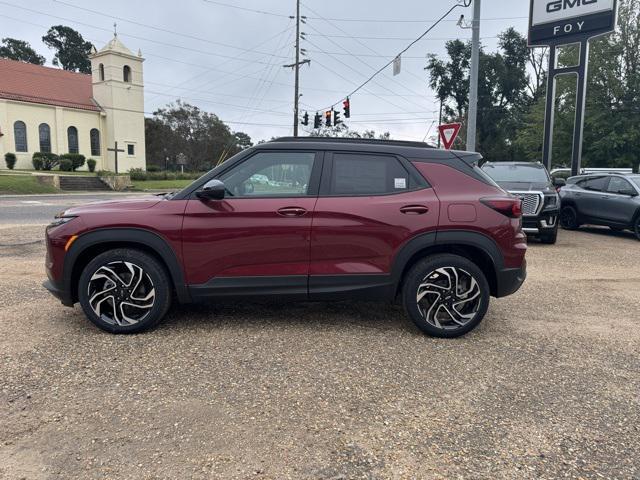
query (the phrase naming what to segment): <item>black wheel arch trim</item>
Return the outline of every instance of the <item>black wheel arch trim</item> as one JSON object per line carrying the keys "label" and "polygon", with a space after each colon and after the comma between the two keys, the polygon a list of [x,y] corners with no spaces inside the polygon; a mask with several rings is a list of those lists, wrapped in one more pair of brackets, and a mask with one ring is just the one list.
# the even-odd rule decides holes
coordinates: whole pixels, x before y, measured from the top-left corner
{"label": "black wheel arch trim", "polygon": [[159,234],[149,230],[137,228],[109,228],[89,231],[79,236],[65,255],[63,270],[63,288],[71,298],[73,290],[72,281],[74,268],[79,258],[87,249],[101,244],[114,243],[123,243],[138,244],[144,247],[149,248],[157,254],[165,265],[172,280],[178,299],[181,303],[189,303],[191,299],[185,280],[184,272],[174,251],[166,239]]}
{"label": "black wheel arch trim", "polygon": [[400,284],[402,280],[402,275],[412,258],[421,251],[438,246],[468,246],[480,249],[491,259],[496,274],[504,269],[504,258],[500,249],[494,240],[484,234],[477,232],[462,230],[452,230],[448,231],[441,231],[428,233],[420,235],[410,240],[400,249],[393,262],[392,271],[392,277],[393,281],[396,286]]}

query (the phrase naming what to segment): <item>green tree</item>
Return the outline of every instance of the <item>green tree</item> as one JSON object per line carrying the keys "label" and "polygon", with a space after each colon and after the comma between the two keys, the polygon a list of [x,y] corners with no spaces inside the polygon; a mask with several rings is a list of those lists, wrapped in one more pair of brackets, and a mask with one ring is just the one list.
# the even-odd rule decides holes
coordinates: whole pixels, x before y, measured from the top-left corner
{"label": "green tree", "polygon": [[[525,38],[511,27],[499,36],[498,52],[486,53],[482,48],[480,54],[478,112],[478,134],[477,149],[487,157],[493,160],[512,160],[518,158],[519,154],[513,144],[521,117],[531,103],[533,95],[539,90],[539,78],[535,78],[536,85],[532,85],[532,79],[527,70],[534,58],[530,55]],[[447,42],[446,47],[448,58],[444,60],[435,55],[429,55],[426,69],[429,75],[429,84],[436,92],[443,105],[443,121],[461,121],[464,125],[468,110],[470,58],[471,54],[471,44],[455,40]],[[465,138],[466,130],[463,126],[460,138]]]}
{"label": "green tree", "polygon": [[50,48],[55,50],[56,53],[52,63],[57,66],[60,65],[65,70],[89,74],[91,73],[91,65],[89,57],[94,47],[92,43],[84,40],[81,34],[68,26],[58,25],[50,28],[45,36],[42,37],[42,41]]}
{"label": "green tree", "polygon": [[11,38],[3,38],[0,47],[0,58],[5,58],[17,61],[39,65],[44,65],[46,59],[35,51],[28,42]]}
{"label": "green tree", "polygon": [[359,132],[351,129],[344,123],[331,127],[322,126],[321,128],[312,130],[309,135],[313,137],[330,137],[351,138],[374,139],[388,140],[392,137],[389,132],[377,135],[375,131],[371,130],[367,130],[363,132]]}
{"label": "green tree", "polygon": [[185,154],[188,162],[187,167],[194,171],[202,171],[213,167],[246,148],[252,145],[250,137],[242,132],[232,132],[230,128],[214,114],[203,111],[197,107],[180,101],[154,112],[153,118],[146,118],[146,144],[149,163],[164,167],[165,160],[168,156],[170,165],[175,165],[175,160],[180,153]]}

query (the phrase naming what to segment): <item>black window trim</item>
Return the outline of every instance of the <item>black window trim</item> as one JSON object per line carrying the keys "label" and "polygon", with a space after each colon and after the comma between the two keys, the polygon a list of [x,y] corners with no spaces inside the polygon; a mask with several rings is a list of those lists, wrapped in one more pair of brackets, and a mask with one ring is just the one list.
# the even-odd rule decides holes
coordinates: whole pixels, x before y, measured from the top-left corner
{"label": "black window trim", "polygon": [[269,199],[282,199],[289,198],[293,199],[300,198],[317,198],[319,189],[320,179],[323,170],[324,158],[324,152],[311,149],[281,149],[276,150],[272,149],[255,149],[251,154],[239,159],[231,164],[226,168],[215,173],[215,175],[207,175],[198,182],[188,194],[188,199],[197,199],[196,193],[204,184],[213,179],[218,179],[233,169],[238,167],[255,156],[262,153],[313,153],[315,156],[309,184],[308,193],[305,195],[293,195],[289,194],[275,195],[255,195],[240,197],[225,197],[225,200]]}
{"label": "black window trim", "polygon": [[[405,158],[396,154],[385,152],[376,152],[345,150],[334,150],[325,152],[325,159],[319,193],[319,197],[324,198],[349,198],[376,197],[395,196],[418,191],[431,188],[431,186],[417,170],[414,165]],[[336,194],[332,193],[331,180],[335,154],[348,154],[361,156],[392,157],[399,161],[400,165],[404,168],[410,178],[416,185],[416,187],[395,192],[380,193],[374,194],[370,193],[356,194]]]}

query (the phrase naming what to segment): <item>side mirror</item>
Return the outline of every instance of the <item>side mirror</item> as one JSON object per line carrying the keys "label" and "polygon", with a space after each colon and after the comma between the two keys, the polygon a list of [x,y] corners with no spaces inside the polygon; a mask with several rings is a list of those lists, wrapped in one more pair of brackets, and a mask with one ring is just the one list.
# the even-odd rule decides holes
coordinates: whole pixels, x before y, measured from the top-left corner
{"label": "side mirror", "polygon": [[557,178],[553,178],[553,185],[556,187],[563,187],[567,185],[566,180],[562,178],[556,177]]}
{"label": "side mirror", "polygon": [[196,196],[201,199],[206,200],[220,200],[224,199],[226,190],[223,182],[217,179],[213,179],[206,183],[200,190],[196,192]]}

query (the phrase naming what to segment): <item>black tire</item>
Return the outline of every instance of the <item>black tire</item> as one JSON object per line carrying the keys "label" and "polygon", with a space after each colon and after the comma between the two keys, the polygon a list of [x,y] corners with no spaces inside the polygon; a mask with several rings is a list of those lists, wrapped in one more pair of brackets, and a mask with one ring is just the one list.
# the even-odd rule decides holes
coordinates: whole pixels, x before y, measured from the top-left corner
{"label": "black tire", "polygon": [[170,306],[172,296],[171,281],[165,269],[158,260],[141,251],[130,249],[116,249],[102,253],[89,262],[80,276],[78,287],[79,300],[83,310],[88,319],[101,329],[114,334],[129,334],[141,332],[155,327],[164,317]]}
{"label": "black tire", "polygon": [[634,232],[636,236],[637,239],[640,240],[640,216],[639,214],[636,218],[634,228]]}
{"label": "black tire", "polygon": [[578,229],[580,225],[578,221],[577,211],[571,206],[566,206],[561,209],[560,216],[560,224],[563,229],[570,230],[574,230]]}
{"label": "black tire", "polygon": [[557,240],[558,230],[557,226],[550,232],[546,232],[540,235],[540,239],[541,243],[551,245],[556,244]]}
{"label": "black tire", "polygon": [[[463,257],[449,254],[444,254],[426,257],[414,265],[406,275],[404,281],[402,295],[405,311],[418,328],[430,336],[442,338],[454,338],[462,336],[476,328],[483,319],[488,309],[490,294],[490,287],[481,269],[471,261]],[[469,287],[468,291],[460,292],[451,288],[445,293],[448,280],[451,276],[446,273],[442,274],[437,271],[451,272],[454,268],[458,273],[458,289],[463,284],[463,290]],[[462,313],[469,317],[460,325],[453,320],[451,312],[460,319]],[[476,283],[478,296],[474,297],[475,290],[471,277]],[[462,293],[467,293],[470,299],[466,300]],[[427,278],[431,287],[425,287]],[[422,300],[417,300],[422,293]],[[448,286],[451,287],[453,282],[449,282]],[[425,295],[425,290],[431,292]]]}

